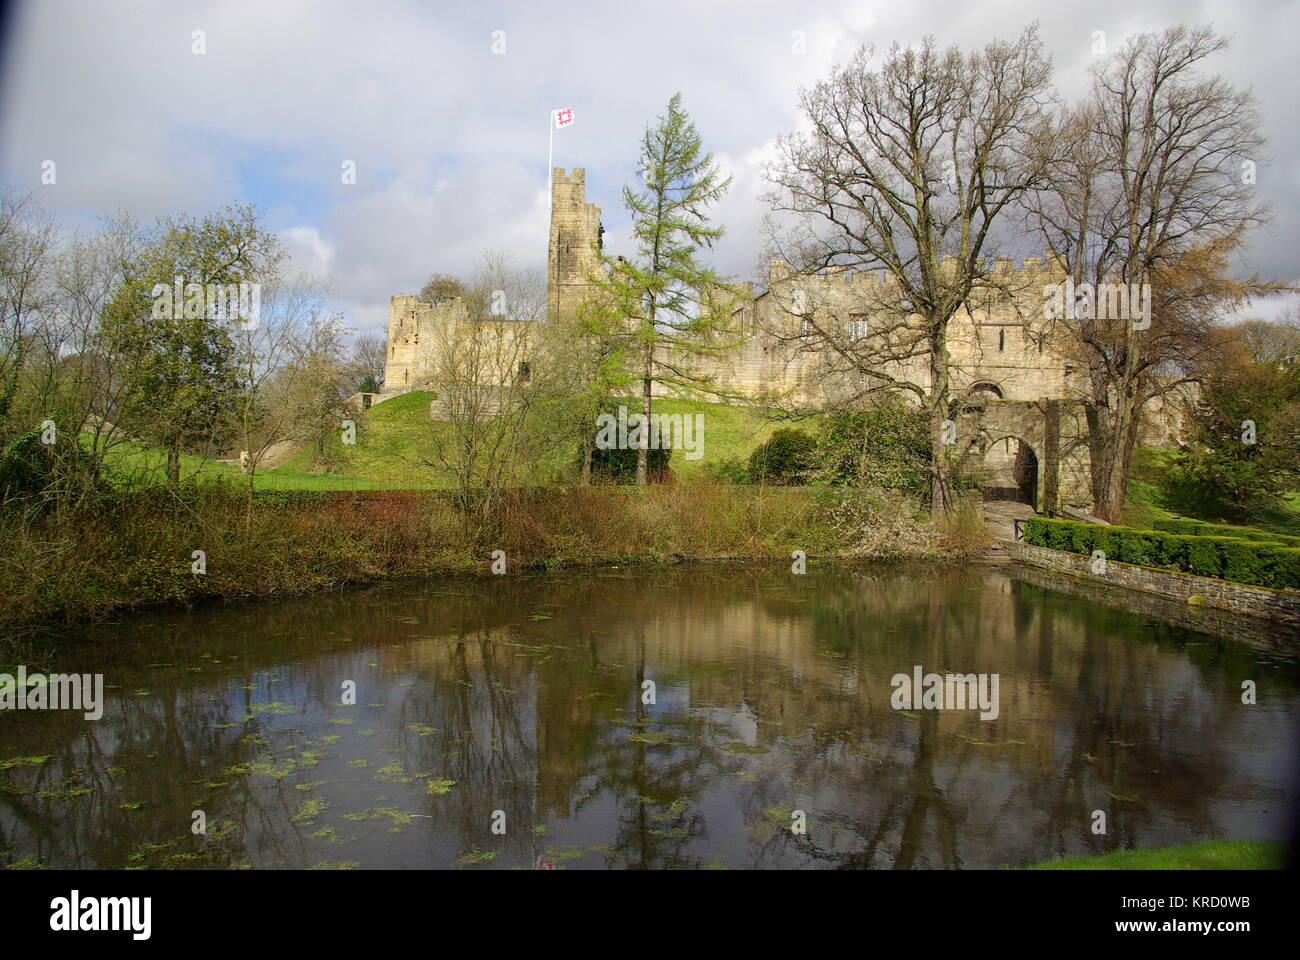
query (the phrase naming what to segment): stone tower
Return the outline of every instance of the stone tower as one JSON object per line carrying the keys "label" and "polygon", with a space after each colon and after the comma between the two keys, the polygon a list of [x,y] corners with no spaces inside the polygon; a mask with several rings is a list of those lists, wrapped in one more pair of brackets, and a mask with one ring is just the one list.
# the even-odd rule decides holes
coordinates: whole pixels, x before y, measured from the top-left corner
{"label": "stone tower", "polygon": [[588,287],[588,276],[600,268],[599,251],[603,232],[599,207],[585,201],[585,169],[576,167],[570,175],[563,167],[552,170],[552,199],[547,271],[548,293],[548,314],[550,318],[569,318],[574,317]]}

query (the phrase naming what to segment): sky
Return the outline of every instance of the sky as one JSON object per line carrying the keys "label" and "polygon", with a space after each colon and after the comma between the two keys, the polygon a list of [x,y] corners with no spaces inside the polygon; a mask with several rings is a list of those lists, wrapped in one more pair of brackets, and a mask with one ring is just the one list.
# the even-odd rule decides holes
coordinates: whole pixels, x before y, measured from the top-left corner
{"label": "sky", "polygon": [[[630,253],[629,225],[619,194],[635,173],[640,135],[678,90],[707,147],[735,182],[713,216],[727,231],[712,253],[716,268],[742,279],[754,279],[762,256],[763,168],[779,135],[799,130],[798,96],[864,43],[884,52],[895,40],[906,47],[931,34],[943,46],[979,47],[993,38],[1011,39],[1036,18],[1062,98],[1075,99],[1086,90],[1097,30],[1113,52],[1131,33],[1208,22],[1233,42],[1208,68],[1255,94],[1269,145],[1258,161],[1258,192],[1274,218],[1254,235],[1240,269],[1283,282],[1299,282],[1300,86],[1294,79],[1300,5],[1296,0],[1092,0],[1085,4],[1036,4],[998,0],[735,2],[454,2],[294,0],[42,0],[11,5],[0,43],[0,186],[28,188],[72,229],[92,230],[99,215],[125,210],[144,222],[171,213],[198,214],[230,204],[255,203],[301,269],[328,281],[334,305],[357,331],[384,331],[391,295],[417,292],[432,272],[469,275],[483,251],[507,251],[522,266],[545,270],[547,153],[551,109],[573,108],[576,123],[554,134],[554,165],[587,170],[587,199],[601,206],[608,250]],[[1257,315],[1273,315],[1288,302],[1278,299],[1252,307]],[[52,160],[54,183],[41,182]]]}

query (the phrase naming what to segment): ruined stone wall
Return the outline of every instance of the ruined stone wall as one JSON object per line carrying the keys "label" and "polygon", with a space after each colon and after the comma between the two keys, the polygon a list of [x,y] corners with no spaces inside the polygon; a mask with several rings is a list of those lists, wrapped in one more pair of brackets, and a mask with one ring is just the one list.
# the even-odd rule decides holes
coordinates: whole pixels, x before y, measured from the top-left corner
{"label": "ruined stone wall", "polygon": [[[1063,329],[1044,319],[1044,289],[1066,278],[1061,262],[1026,257],[1019,267],[1006,258],[993,261],[992,289],[979,293],[949,324],[951,397],[981,396],[990,406],[1005,402],[1002,418],[1020,421],[1014,429],[1004,425],[967,438],[992,458],[989,465],[1006,473],[1006,458],[1019,455],[1005,442],[1000,453],[992,445],[1011,436],[1027,445],[1043,468],[1047,457],[1059,471],[1039,485],[1050,504],[1085,506],[1089,462],[1079,398],[1087,392],[1087,372]],[[762,292],[747,284],[733,314],[735,332],[725,353],[713,358],[664,358],[689,369],[722,395],[785,406],[816,407],[862,395],[863,376],[801,334],[806,317],[842,335],[880,328],[899,299],[896,285],[880,272],[835,269],[813,276],[795,274],[787,264],[773,260]],[[547,268],[547,318],[571,320],[592,291],[590,277],[604,268],[599,256],[602,234],[600,209],[585,198],[585,170],[553,169]],[[466,305],[458,299],[431,306],[411,296],[395,296],[391,302],[384,396],[433,388],[448,364],[438,358],[449,333],[468,320]],[[1143,442],[1169,443],[1177,434],[1174,402],[1150,410],[1143,426]],[[880,364],[876,370],[929,391],[928,357]],[[506,385],[518,372],[516,363],[478,372],[490,384]],[[546,358],[535,350],[516,356],[539,371]],[[1050,431],[1045,425],[1048,402],[1057,404]],[[955,272],[956,261],[947,257],[939,269]],[[672,391],[657,383],[656,394],[663,397]]]}
{"label": "ruined stone wall", "polygon": [[[817,406],[858,393],[863,382],[821,351],[798,340],[804,316],[842,341],[854,335],[854,324],[868,330],[886,314],[886,304],[897,302],[897,288],[874,271],[832,270],[819,275],[792,275],[788,266],[776,260],[769,269],[768,288],[737,312],[742,339],[735,350],[720,359],[697,359],[690,364],[697,375],[711,377],[718,386],[756,397],[766,394],[792,405]],[[997,260],[993,273],[998,288],[955,316],[948,332],[953,395],[958,397],[976,387],[1008,401],[1076,396],[1086,386],[1085,371],[1070,359],[1067,346],[1043,319],[1043,288],[1065,277],[1058,264],[1048,267],[1039,258],[1026,258],[1018,271],[1010,260]],[[929,388],[928,360],[921,356],[906,362],[880,364],[878,370],[891,377]]]}
{"label": "ruined stone wall", "polygon": [[391,297],[383,394],[384,398],[403,393],[429,389],[435,370],[438,344],[442,340],[441,329],[450,324],[466,322],[468,311],[462,298],[454,298],[432,305],[408,294]]}
{"label": "ruined stone wall", "polygon": [[[794,276],[786,264],[774,261],[769,271],[766,290],[753,297],[750,284],[734,315],[739,331],[726,353],[716,358],[692,358],[687,365],[718,389],[777,403],[812,407],[854,395],[861,390],[861,377],[836,372],[833,362],[798,337],[802,314],[812,314],[823,324],[872,322],[886,303],[897,300],[896,287],[876,272],[835,270],[816,276]],[[1010,260],[996,260],[993,274],[1001,288],[954,317],[949,333],[954,397],[975,388],[1003,399],[1025,401],[1081,395],[1086,371],[1076,367],[1053,340],[1042,319],[1043,287],[1064,278],[1060,266],[1027,257],[1018,271]],[[552,205],[548,259],[548,317],[571,319],[590,292],[589,276],[602,268],[598,252],[602,231],[599,208],[585,199],[585,170],[557,168],[552,173]],[[385,395],[427,388],[433,366],[434,327],[464,316],[464,305],[454,300],[430,307],[411,296],[396,296],[391,301]],[[886,374],[928,388],[929,372],[925,357],[879,368]]]}

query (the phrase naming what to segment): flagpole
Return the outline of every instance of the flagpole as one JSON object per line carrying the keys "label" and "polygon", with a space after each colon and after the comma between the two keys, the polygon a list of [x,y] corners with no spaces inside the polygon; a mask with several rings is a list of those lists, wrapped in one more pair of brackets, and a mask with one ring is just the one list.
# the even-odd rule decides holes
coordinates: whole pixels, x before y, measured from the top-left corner
{"label": "flagpole", "polygon": [[548,158],[548,214],[551,210],[553,189],[552,184],[553,158],[553,136],[555,125],[554,110],[552,110],[549,115]]}

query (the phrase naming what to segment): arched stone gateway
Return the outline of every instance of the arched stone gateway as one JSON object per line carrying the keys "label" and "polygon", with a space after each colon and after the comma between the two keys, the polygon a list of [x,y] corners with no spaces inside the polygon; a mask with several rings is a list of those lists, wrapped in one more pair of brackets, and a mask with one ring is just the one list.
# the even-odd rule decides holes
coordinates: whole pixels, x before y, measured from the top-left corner
{"label": "arched stone gateway", "polygon": [[1089,457],[1082,405],[1051,399],[1032,401],[1005,401],[982,396],[977,404],[964,400],[956,416],[958,445],[963,459],[978,458],[992,476],[986,487],[986,499],[1017,500],[1028,504],[1041,513],[1054,514],[1066,506],[1087,511],[1092,508],[1089,479]]}
{"label": "arched stone gateway", "polygon": [[1014,501],[1037,507],[1039,464],[1038,454],[1029,443],[1020,438],[1008,436],[988,442],[983,452],[983,466],[988,478],[984,485],[984,501]]}

